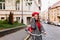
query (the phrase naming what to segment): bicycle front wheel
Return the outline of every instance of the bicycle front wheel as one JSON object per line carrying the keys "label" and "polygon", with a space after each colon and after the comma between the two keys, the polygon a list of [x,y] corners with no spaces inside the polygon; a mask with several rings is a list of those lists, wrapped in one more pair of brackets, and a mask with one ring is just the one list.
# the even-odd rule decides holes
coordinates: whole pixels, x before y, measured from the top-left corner
{"label": "bicycle front wheel", "polygon": [[32,36],[31,40],[42,40],[42,35],[40,36]]}

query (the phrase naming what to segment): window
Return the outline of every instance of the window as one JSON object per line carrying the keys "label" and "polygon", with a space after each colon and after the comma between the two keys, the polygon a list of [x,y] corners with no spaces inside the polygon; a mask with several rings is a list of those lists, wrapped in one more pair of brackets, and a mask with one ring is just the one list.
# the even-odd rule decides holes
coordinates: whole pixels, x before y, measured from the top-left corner
{"label": "window", "polygon": [[31,1],[33,0],[28,0]]}
{"label": "window", "polygon": [[1,19],[4,19],[4,17],[1,17]]}
{"label": "window", "polygon": [[31,17],[27,17],[27,24],[30,24]]}
{"label": "window", "polygon": [[28,1],[33,1],[31,0],[25,0]]}
{"label": "window", "polygon": [[5,0],[0,0],[0,2],[5,2]]}
{"label": "window", "polygon": [[38,4],[40,4],[40,0],[38,0]]}
{"label": "window", "polygon": [[26,2],[26,6],[29,6],[27,5],[31,6],[32,4],[32,2],[28,1],[30,2]]}
{"label": "window", "polygon": [[0,0],[0,9],[5,9],[5,0]]}
{"label": "window", "polygon": [[40,5],[39,7],[38,7],[40,11],[41,9]]}
{"label": "window", "polygon": [[16,0],[16,10],[19,10],[20,8],[20,0]]}
{"label": "window", "polygon": [[3,5],[3,9],[5,9],[5,2]]}
{"label": "window", "polygon": [[2,3],[0,3],[0,9],[2,9]]}
{"label": "window", "polygon": [[18,19],[20,19],[20,17],[15,17]]}
{"label": "window", "polygon": [[29,0],[25,0],[27,1]]}
{"label": "window", "polygon": [[20,19],[20,17],[16,17],[16,21],[19,21]]}
{"label": "window", "polygon": [[18,4],[16,4],[16,10],[19,10],[20,9],[20,5]]}

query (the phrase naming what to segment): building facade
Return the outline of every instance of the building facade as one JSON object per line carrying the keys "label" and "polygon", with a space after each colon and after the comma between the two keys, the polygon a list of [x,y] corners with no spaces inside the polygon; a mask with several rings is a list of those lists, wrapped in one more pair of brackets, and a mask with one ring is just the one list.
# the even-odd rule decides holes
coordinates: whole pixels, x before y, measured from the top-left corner
{"label": "building facade", "polygon": [[54,23],[60,22],[60,1],[56,3],[52,6],[51,7],[50,6],[48,10],[49,16],[49,22]]}
{"label": "building facade", "polygon": [[21,22],[22,17],[23,15],[23,20],[24,24],[27,24],[25,25],[29,24],[31,17],[31,13],[35,11],[39,12],[40,13],[41,8],[40,10],[41,5],[41,1],[39,0],[1,0],[0,3],[0,20],[5,20],[7,16],[8,18],[11,11],[14,15],[14,21],[16,21],[16,20],[20,22]]}
{"label": "building facade", "polygon": [[44,21],[48,21],[48,10],[45,10],[42,14],[42,20]]}

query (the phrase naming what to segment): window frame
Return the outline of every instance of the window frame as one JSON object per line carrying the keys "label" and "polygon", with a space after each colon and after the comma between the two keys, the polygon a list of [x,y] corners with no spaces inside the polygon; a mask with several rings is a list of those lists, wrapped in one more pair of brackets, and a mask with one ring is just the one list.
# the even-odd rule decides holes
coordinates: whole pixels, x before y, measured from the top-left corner
{"label": "window frame", "polygon": [[5,0],[1,1],[0,2],[1,6],[0,7],[1,7],[0,10],[5,10]]}

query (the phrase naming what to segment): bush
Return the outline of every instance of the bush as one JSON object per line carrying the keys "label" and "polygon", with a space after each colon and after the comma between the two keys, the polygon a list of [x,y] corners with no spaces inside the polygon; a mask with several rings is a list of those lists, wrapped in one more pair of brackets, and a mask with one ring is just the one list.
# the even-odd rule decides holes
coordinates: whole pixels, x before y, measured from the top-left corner
{"label": "bush", "polygon": [[18,21],[13,22],[16,23],[18,23]]}
{"label": "bush", "polygon": [[4,19],[3,24],[8,24],[8,22],[9,21],[5,20]]}
{"label": "bush", "polygon": [[2,22],[4,21],[0,20],[0,24],[4,23]]}
{"label": "bush", "polygon": [[0,24],[8,24],[8,23],[5,19],[4,21],[0,20]]}
{"label": "bush", "polygon": [[0,22],[0,28],[4,28],[3,29],[7,28],[11,28],[23,25],[26,25],[21,23],[18,23],[16,20],[13,25],[8,23],[6,20],[2,21],[1,19]]}

